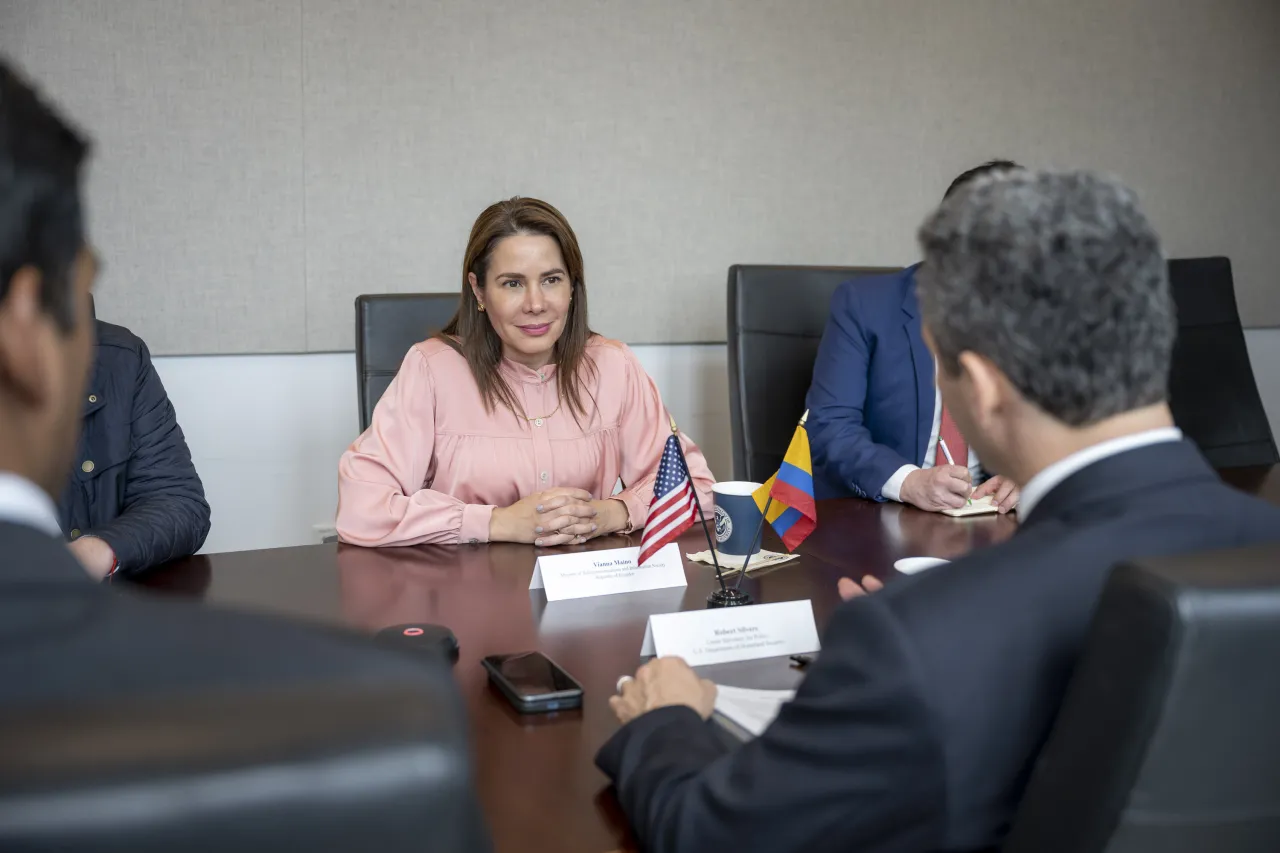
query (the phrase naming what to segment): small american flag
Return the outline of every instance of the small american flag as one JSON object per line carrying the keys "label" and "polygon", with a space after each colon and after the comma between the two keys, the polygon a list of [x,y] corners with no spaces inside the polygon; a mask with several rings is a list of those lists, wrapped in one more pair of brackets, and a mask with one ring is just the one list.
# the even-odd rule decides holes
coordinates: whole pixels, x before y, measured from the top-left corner
{"label": "small american flag", "polygon": [[638,565],[642,565],[665,545],[673,541],[697,521],[697,515],[694,492],[686,471],[677,437],[673,434],[667,440],[659,465],[651,504],[641,542]]}

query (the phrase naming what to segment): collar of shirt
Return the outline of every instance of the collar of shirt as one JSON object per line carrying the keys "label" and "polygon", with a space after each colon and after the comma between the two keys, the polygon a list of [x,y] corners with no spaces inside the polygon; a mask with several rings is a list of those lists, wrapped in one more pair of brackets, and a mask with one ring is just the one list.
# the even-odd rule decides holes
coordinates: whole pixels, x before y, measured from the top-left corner
{"label": "collar of shirt", "polygon": [[62,533],[55,505],[44,491],[27,479],[11,472],[0,472],[0,520],[37,529],[53,537],[62,538]]}
{"label": "collar of shirt", "polygon": [[499,364],[499,369],[507,376],[518,382],[535,385],[544,384],[552,380],[556,373],[556,363],[549,363],[537,371],[520,363],[504,357]]}
{"label": "collar of shirt", "polygon": [[1183,436],[1181,431],[1175,427],[1162,427],[1108,440],[1076,452],[1048,466],[1033,476],[1022,489],[1018,505],[1018,513],[1021,521],[1025,521],[1043,497],[1071,475],[1098,461],[1131,450],[1158,443],[1180,441]]}

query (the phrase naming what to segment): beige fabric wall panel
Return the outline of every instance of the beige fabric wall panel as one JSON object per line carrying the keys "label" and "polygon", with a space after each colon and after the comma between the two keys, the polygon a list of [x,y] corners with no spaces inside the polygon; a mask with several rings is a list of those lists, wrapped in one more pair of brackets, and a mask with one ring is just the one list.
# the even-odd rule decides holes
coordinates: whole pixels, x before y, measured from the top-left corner
{"label": "beige fabric wall panel", "polygon": [[[924,212],[918,167],[917,91],[901,66],[857,57],[902,55],[913,41],[909,17],[885,13],[895,4],[797,2],[566,0],[378,4],[379,15],[361,0],[324,0],[306,4],[308,279],[311,305],[322,299],[327,310],[310,312],[309,329],[313,346],[350,347],[352,332],[344,310],[361,290],[451,290],[460,287],[462,252],[472,221],[488,203],[517,194],[540,196],[563,210],[578,233],[585,259],[593,325],[605,334],[637,342],[724,340],[726,267],[733,262],[851,262],[864,255],[902,260],[911,258],[911,229]],[[875,26],[857,27],[854,7],[863,7]]]}
{"label": "beige fabric wall panel", "polygon": [[1280,325],[1280,288],[1271,251],[1280,227],[1280,3],[1273,0],[635,0],[419,0],[238,0],[231,2],[24,0],[0,11],[0,50],[15,56],[91,129],[99,144],[90,186],[94,233],[109,261],[100,303],[104,317],[131,325],[163,353],[350,349],[353,344],[353,298],[363,292],[457,290],[466,232],[483,206],[516,193],[543,197],[565,211],[583,244],[595,328],[636,343],[724,340],[724,273],[731,263],[892,264],[915,260],[914,229],[956,172],[995,155],[1037,165],[1086,166],[1118,173],[1141,192],[1173,255],[1225,253],[1234,259],[1242,311],[1249,325]]}
{"label": "beige fabric wall panel", "polygon": [[929,52],[939,59],[921,107],[930,142],[930,163],[943,160],[947,149],[973,153],[994,149],[1034,165],[1096,168],[1116,174],[1138,191],[1171,256],[1227,255],[1232,259],[1240,307],[1246,326],[1280,326],[1280,270],[1275,247],[1280,240],[1280,2],[1276,0],[1096,0],[1062,2],[946,3],[947,8],[980,6],[1010,10],[1005,16],[953,15],[931,32]]}
{"label": "beige fabric wall panel", "polygon": [[303,249],[302,90],[299,3],[256,0],[25,0],[12,3],[0,39],[0,51],[14,58],[94,137],[95,149],[88,186],[91,235],[106,261],[97,302],[101,318],[133,327],[157,353],[297,352],[306,349]]}

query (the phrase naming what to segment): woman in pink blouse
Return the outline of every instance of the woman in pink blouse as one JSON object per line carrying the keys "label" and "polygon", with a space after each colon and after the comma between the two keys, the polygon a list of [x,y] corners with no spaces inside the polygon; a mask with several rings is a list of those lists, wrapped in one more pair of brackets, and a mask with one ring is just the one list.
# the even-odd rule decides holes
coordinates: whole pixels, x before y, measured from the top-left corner
{"label": "woman in pink blouse", "polygon": [[[473,543],[507,540],[545,546],[582,543],[593,537],[643,528],[670,420],[655,385],[626,345],[594,334],[589,327],[582,257],[573,230],[555,207],[535,199],[517,198],[492,205],[477,218],[465,253],[460,309],[441,335],[413,346],[375,410],[369,427],[343,455],[339,467],[338,533],[343,542],[367,546]],[[713,478],[699,449],[682,435],[686,457],[704,512],[711,510]]]}

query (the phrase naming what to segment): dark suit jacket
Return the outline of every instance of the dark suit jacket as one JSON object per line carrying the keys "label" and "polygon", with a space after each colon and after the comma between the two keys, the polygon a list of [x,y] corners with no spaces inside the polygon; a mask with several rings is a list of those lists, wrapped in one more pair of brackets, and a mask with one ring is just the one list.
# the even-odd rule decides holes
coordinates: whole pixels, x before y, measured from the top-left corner
{"label": "dark suit jacket", "polygon": [[59,514],[63,531],[71,539],[88,533],[104,540],[115,552],[121,573],[137,573],[164,562],[197,553],[210,530],[210,508],[175,413],[144,342],[126,328],[100,321],[96,321],[97,344],[93,376],[86,391],[83,426],[74,470],[60,501]]}
{"label": "dark suit jacket", "polygon": [[716,850],[821,853],[825,851],[975,851],[997,845],[1005,834],[1036,756],[1049,731],[1088,629],[1095,603],[1112,565],[1123,558],[1231,547],[1280,538],[1280,510],[1224,485],[1189,441],[1147,446],[1099,461],[1069,477],[1046,495],[1010,541],[925,573],[892,581],[885,590],[840,605],[824,633],[821,655],[791,701],[763,736],[732,751],[689,707],[659,709],[627,724],[601,749],[596,762],[616,784],[620,800],[646,850],[663,852]]}
{"label": "dark suit jacket", "polygon": [[373,648],[367,639],[343,630],[306,627],[277,619],[214,609],[186,599],[164,598],[120,584],[103,585],[91,580],[63,543],[31,528],[0,521],[0,703],[10,708],[20,703],[104,700],[117,696],[225,687],[249,688],[338,677],[375,680],[409,674],[437,681],[447,702],[458,702],[449,672]]}
{"label": "dark suit jacket", "polygon": [[881,489],[894,472],[906,464],[922,465],[936,407],[935,363],[924,342],[915,290],[916,265],[896,273],[864,277],[840,284],[833,297],[828,321],[815,361],[813,380],[805,403],[809,411],[808,426],[817,498],[853,496],[883,500]]}
{"label": "dark suit jacket", "polygon": [[[263,844],[278,836],[283,846],[252,849],[289,849],[287,839],[299,837],[298,821],[338,832],[326,849],[359,849],[359,841],[340,838],[343,814],[367,823],[381,814],[393,849],[408,849],[400,839],[417,833],[417,849],[481,851],[490,849],[480,810],[471,791],[465,711],[446,664],[377,648],[366,638],[347,631],[294,624],[284,620],[220,610],[91,581],[61,541],[28,527],[0,521],[0,706],[10,738],[25,731],[49,740],[50,761],[34,779],[3,779],[0,835],[22,849],[130,850],[245,849],[246,839]],[[210,697],[242,697],[252,713],[254,698],[294,689],[339,697],[352,686],[393,690],[410,686],[424,699],[423,745],[432,747],[430,773],[458,780],[456,785],[439,785],[440,798],[403,802],[361,755],[377,754],[378,738],[339,745],[363,771],[360,788],[329,804],[333,789],[295,784],[290,775],[335,757],[318,754],[281,760],[274,740],[253,745],[272,781],[243,783],[261,788],[262,800],[204,794],[165,809],[136,791],[115,823],[98,812],[113,781],[138,785],[168,778],[180,780],[187,759],[201,779],[220,773],[219,759],[205,752],[207,744],[175,738],[163,730],[147,751],[155,777],[128,765],[126,754],[115,747],[72,757],[43,719],[89,708],[148,708],[152,700],[169,709]],[[20,819],[22,796],[38,802],[48,788],[78,790],[94,806],[64,825]],[[70,762],[80,769],[73,777],[61,768]],[[242,742],[235,760],[243,761],[247,747]],[[159,713],[153,721],[162,730],[166,721]]]}

